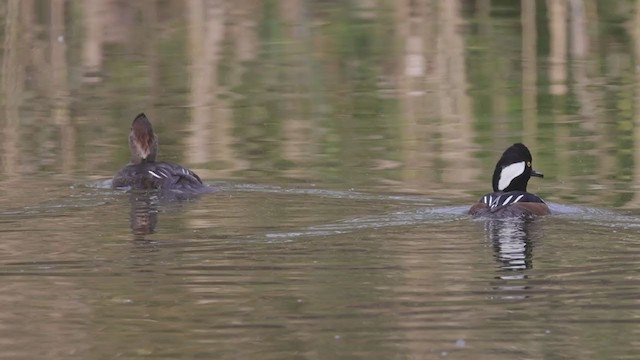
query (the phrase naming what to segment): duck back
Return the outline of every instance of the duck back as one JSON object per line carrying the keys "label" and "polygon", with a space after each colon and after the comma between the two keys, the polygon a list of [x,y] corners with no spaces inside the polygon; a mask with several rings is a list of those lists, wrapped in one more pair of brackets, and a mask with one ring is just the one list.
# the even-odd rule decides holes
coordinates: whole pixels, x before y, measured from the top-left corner
{"label": "duck back", "polygon": [[190,170],[183,167],[177,164],[164,162],[144,162],[137,164],[130,164],[121,169],[113,178],[112,187],[117,188],[129,187],[135,190],[144,190],[161,189],[197,193],[213,192],[214,190],[203,183],[199,176]]}

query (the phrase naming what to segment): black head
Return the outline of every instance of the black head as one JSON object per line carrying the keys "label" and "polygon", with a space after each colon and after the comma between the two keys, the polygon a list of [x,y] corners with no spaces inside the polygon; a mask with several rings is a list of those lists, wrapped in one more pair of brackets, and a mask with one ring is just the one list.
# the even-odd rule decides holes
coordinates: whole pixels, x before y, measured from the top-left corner
{"label": "black head", "polygon": [[507,192],[510,191],[526,191],[528,182],[531,176],[543,177],[543,174],[535,171],[532,167],[532,157],[530,152],[526,146],[521,143],[516,143],[505,150],[497,164],[493,175],[493,179],[492,183],[494,192],[501,191]]}

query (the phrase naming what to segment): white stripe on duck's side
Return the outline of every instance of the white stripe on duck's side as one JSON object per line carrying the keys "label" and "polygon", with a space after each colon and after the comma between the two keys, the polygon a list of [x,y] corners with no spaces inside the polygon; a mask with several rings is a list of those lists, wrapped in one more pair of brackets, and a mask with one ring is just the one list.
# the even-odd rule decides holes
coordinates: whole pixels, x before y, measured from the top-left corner
{"label": "white stripe on duck's side", "polygon": [[498,206],[501,196],[498,196],[494,199],[492,195],[485,195],[482,199],[482,203],[489,205],[492,208]]}
{"label": "white stripe on duck's side", "polygon": [[490,208],[494,209],[498,207],[513,204],[518,202],[524,197],[524,193],[514,198],[514,195],[510,195],[503,200],[503,195],[500,195],[495,198],[491,195],[485,195],[482,199],[482,203],[487,204]]}
{"label": "white stripe on duck's side", "polygon": [[506,199],[505,200],[502,204],[502,206],[503,206],[509,203],[509,202],[513,197],[513,195],[510,196]]}
{"label": "white stripe on duck's side", "polygon": [[148,173],[157,178],[161,178],[161,176],[160,176],[151,170],[148,170]]}

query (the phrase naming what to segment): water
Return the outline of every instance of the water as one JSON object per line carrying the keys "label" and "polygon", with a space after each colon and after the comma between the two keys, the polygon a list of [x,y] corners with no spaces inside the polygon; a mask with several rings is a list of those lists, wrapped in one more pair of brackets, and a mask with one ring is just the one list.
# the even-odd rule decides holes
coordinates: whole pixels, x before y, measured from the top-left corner
{"label": "water", "polygon": [[[639,261],[640,196],[637,48],[635,3],[602,8],[589,1],[554,2],[378,1],[325,2],[277,1],[227,3],[222,2],[8,1],[0,6],[1,56],[0,282],[0,359],[160,358],[255,359],[533,359],[636,358],[640,348]],[[131,120],[142,110],[149,115],[160,138],[160,159],[186,164],[219,192],[188,199],[110,190],[110,177],[128,161],[127,136]],[[472,220],[465,211],[490,188],[490,178],[501,151],[517,140],[530,146],[536,167],[546,178],[531,180],[529,189],[547,199],[553,215],[533,220]]]}
{"label": "water", "polygon": [[[442,205],[443,201],[415,195],[391,195],[242,183],[218,182],[219,192],[184,202],[166,202],[148,197],[142,206],[125,193],[113,192],[102,183],[74,184],[68,196],[5,211],[2,254],[3,304],[2,320],[3,356],[11,358],[89,356],[120,357],[311,358],[478,358],[538,358],[548,356],[562,358],[621,356],[636,345],[638,316],[636,267],[639,249],[637,242],[638,215],[551,203],[555,215],[528,222],[513,220],[486,222],[468,218],[462,205]],[[151,235],[138,233],[129,217],[133,210],[156,218]]]}

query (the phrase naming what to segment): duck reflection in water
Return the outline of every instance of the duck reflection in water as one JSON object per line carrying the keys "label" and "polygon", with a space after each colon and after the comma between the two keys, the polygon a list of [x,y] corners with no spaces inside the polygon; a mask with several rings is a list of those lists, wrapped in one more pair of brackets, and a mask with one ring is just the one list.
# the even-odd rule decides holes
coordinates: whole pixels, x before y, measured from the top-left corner
{"label": "duck reflection in water", "polygon": [[488,241],[490,241],[494,251],[496,259],[500,265],[500,274],[494,279],[500,282],[492,284],[493,289],[498,292],[497,298],[512,300],[527,298],[530,287],[526,270],[533,268],[533,250],[537,240],[541,235],[541,224],[529,218],[508,218],[510,219],[490,220],[485,221],[485,233]]}
{"label": "duck reflection in water", "polygon": [[534,220],[527,218],[508,218],[510,219],[490,220],[485,221],[485,231],[487,238],[492,243],[496,258],[500,262],[502,270],[509,270],[513,271],[529,269],[533,267],[533,248],[534,240],[537,236],[539,227]]}
{"label": "duck reflection in water", "polygon": [[131,208],[130,213],[130,225],[133,235],[140,240],[144,239],[144,235],[154,234],[158,218],[158,210],[157,197],[153,196],[147,192],[132,191],[129,196],[129,200]]}
{"label": "duck reflection in water", "polygon": [[184,203],[198,198],[199,194],[188,194],[171,192],[154,190],[147,191],[137,190],[132,190],[129,192],[130,214],[130,225],[132,233],[136,240],[145,240],[145,235],[149,235],[154,233],[158,222],[158,214],[161,210],[164,211],[178,210]]}

